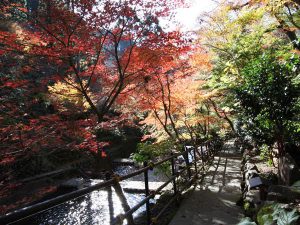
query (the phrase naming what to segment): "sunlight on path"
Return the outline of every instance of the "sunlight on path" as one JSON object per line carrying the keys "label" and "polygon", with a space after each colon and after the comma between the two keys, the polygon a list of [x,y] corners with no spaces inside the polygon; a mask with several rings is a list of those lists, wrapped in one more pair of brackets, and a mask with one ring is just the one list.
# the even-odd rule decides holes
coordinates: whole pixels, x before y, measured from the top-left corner
{"label": "sunlight on path", "polygon": [[232,141],[225,144],[221,153],[215,157],[214,161],[202,183],[198,185],[188,197],[184,200],[175,216],[169,225],[232,225],[237,224],[242,216],[242,211],[236,204],[236,202],[239,198],[241,194],[240,189],[241,174],[240,169],[241,155],[237,153]]}

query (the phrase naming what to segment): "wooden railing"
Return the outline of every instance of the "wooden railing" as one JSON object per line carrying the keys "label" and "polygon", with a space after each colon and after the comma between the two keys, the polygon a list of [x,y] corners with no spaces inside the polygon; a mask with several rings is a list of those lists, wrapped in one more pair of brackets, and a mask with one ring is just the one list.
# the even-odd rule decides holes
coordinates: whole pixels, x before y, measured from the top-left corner
{"label": "wooden railing", "polygon": [[[211,157],[214,151],[212,147],[214,147],[206,143],[206,151],[207,155],[204,155],[203,146],[197,148],[193,147],[188,149],[185,148],[183,152],[177,153],[173,153],[168,157],[157,162],[144,162],[143,168],[122,176],[115,175],[112,179],[87,187],[67,193],[51,199],[13,211],[2,216],[0,216],[0,224],[10,224],[27,218],[59,205],[70,200],[83,196],[97,190],[112,186],[117,182],[123,181],[143,173],[144,174],[145,194],[145,198],[136,205],[126,212],[117,216],[113,222],[113,224],[122,224],[124,220],[134,213],[137,210],[144,205],[146,205],[147,225],[155,224],[156,222],[173,202],[177,200],[180,194],[191,185],[201,171],[203,171],[205,161],[207,160],[207,157]],[[153,170],[153,168],[157,167],[166,162],[170,162],[172,175],[170,178],[154,191],[150,191],[149,187],[148,172],[149,170]],[[173,195],[157,215],[151,215],[150,200],[158,194],[171,182],[173,186]],[[179,170],[177,170],[175,160],[181,155],[185,160],[185,165]],[[179,176],[183,177],[186,176],[187,183],[180,189],[177,181]],[[192,166],[194,169],[190,170]]]}

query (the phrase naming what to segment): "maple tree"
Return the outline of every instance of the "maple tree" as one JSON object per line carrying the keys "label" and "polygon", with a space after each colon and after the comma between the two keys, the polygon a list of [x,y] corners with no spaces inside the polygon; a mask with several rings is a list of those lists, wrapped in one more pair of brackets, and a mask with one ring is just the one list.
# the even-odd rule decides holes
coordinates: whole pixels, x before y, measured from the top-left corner
{"label": "maple tree", "polygon": [[[4,21],[0,30],[1,81],[1,96],[6,105],[1,107],[1,150],[7,157],[2,161],[6,166],[19,157],[45,150],[50,154],[58,146],[62,149],[87,150],[101,157],[107,157],[102,147],[110,143],[98,136],[99,130],[108,129],[113,129],[129,121],[131,115],[122,112],[130,95],[138,92],[149,79],[156,79],[163,75],[156,72],[158,67],[153,60],[154,55],[159,65],[159,59],[156,50],[162,48],[170,52],[169,57],[184,48],[185,42],[179,32],[167,32],[161,28],[159,22],[160,18],[170,16],[170,12],[184,1],[161,1],[157,2],[136,0],[120,1],[62,1],[50,0],[28,1],[26,5],[21,1],[1,1],[1,17]],[[115,186],[121,197],[123,196],[119,187]],[[18,155],[19,151],[23,153]]]}
{"label": "maple tree", "polygon": [[[174,2],[170,5],[167,0],[156,3],[141,1],[124,1],[120,2],[112,1],[95,2],[91,1],[68,2],[46,1],[39,1],[39,6],[30,4],[27,5],[28,11],[20,4],[11,4],[7,1],[3,2],[6,17],[11,17],[17,11],[20,26],[16,32],[3,31],[1,38],[3,45],[2,51],[26,55],[31,64],[26,69],[45,74],[38,77],[40,83],[45,86],[49,85],[49,90],[54,94],[60,94],[64,101],[68,99],[67,89],[72,90],[83,97],[80,101],[85,102],[85,109],[78,109],[83,112],[87,109],[97,116],[98,123],[106,120],[105,116],[115,109],[117,100],[119,106],[126,100],[126,96],[130,94],[127,87],[131,87],[130,92],[134,91],[134,86],[139,85],[141,80],[147,80],[149,76],[145,73],[147,65],[152,56],[143,55],[142,62],[137,66],[135,57],[140,54],[135,52],[145,52],[149,49],[167,46],[171,40],[177,41],[178,46],[182,41],[180,35],[176,32],[164,32],[160,26],[158,18],[167,16],[172,8],[180,2]],[[62,106],[61,98],[56,97],[51,104],[57,107]],[[59,93],[53,90],[59,85],[67,87]],[[3,84],[7,87],[13,83],[9,81]],[[25,29],[27,23],[33,29]],[[71,110],[70,114],[74,114],[74,104]],[[37,56],[45,60],[36,60]],[[53,81],[58,83],[53,85]],[[33,69],[31,65],[35,64]]]}
{"label": "maple tree", "polygon": [[[43,2],[47,5],[51,5],[50,9],[46,8],[48,13],[33,13],[31,9],[27,15],[29,22],[34,25],[34,32],[27,33],[22,30],[22,46],[19,46],[17,42],[12,45],[11,41],[5,45],[21,50],[25,50],[27,55],[38,55],[46,58],[51,65],[48,69],[53,71],[52,75],[54,79],[62,81],[67,85],[77,90],[85,99],[91,109],[97,116],[99,122],[103,121],[104,117],[112,107],[119,96],[128,84],[135,83],[135,78],[141,76],[141,72],[144,68],[134,69],[134,52],[136,47],[143,46],[150,49],[153,45],[164,45],[167,38],[172,38],[169,34],[164,32],[160,27],[158,23],[158,17],[167,14],[166,2],[162,1],[158,3],[145,2],[140,0],[119,2],[113,1],[105,1],[97,3],[92,1],[72,2],[72,10],[65,10],[65,3],[52,2],[51,0]],[[4,44],[7,38],[3,38],[2,41]],[[24,44],[25,48],[21,49]]]}
{"label": "maple tree", "polygon": [[[299,63],[299,1],[293,0],[277,1],[273,0],[223,1],[211,15],[202,18],[203,25],[197,33],[198,39],[193,42],[194,35],[184,34],[178,30],[169,31],[161,26],[161,20],[172,19],[173,10],[185,4],[182,0],[164,0],[160,1],[142,0],[104,0],[100,1],[90,0],[41,0],[15,1],[3,0],[0,4],[0,86],[1,158],[0,166],[3,171],[0,182],[6,182],[15,178],[11,169],[14,165],[19,171],[24,163],[37,156],[35,172],[54,169],[60,155],[71,152],[66,160],[72,161],[80,154],[94,159],[97,168],[104,165],[103,160],[108,162],[113,153],[104,149],[114,149],[113,142],[119,142],[125,134],[135,133],[135,140],[144,142],[147,154],[155,148],[171,148],[174,144],[181,151],[184,144],[201,144],[215,141],[231,132],[238,136],[251,136],[258,144],[278,145],[282,150],[286,142],[296,143],[299,129],[299,96],[297,92],[299,81],[297,74]],[[126,211],[129,207],[120,186],[116,183],[115,187]],[[146,127],[146,134],[142,139],[139,128]],[[167,153],[159,150],[154,156]],[[49,155],[56,157],[51,161]],[[129,223],[134,223],[129,216]],[[149,149],[148,143],[153,144]]]}
{"label": "maple tree", "polygon": [[[171,57],[166,49],[159,49],[162,53],[157,63],[154,59],[156,65],[164,64],[156,71],[156,76],[154,76],[143,85],[142,91],[143,95],[133,95],[133,108],[137,108],[142,111],[147,113],[146,118],[141,123],[149,127],[151,135],[146,137],[151,139],[156,138],[156,144],[162,143],[162,148],[164,147],[167,140],[171,143],[177,143],[179,149],[182,150],[182,145],[188,143],[197,145],[211,139],[211,135],[215,128],[223,124],[219,117],[224,113],[214,114],[212,106],[208,101],[209,97],[203,87],[207,83],[201,74],[197,74],[196,70],[201,68],[202,72],[211,70],[211,66],[208,54],[204,51],[199,49],[197,56],[190,54],[195,51],[188,47],[187,52],[183,52],[175,59]],[[141,152],[145,151],[142,148]],[[147,146],[143,146],[147,149]]]}
{"label": "maple tree", "polygon": [[[96,2],[92,1],[66,2],[47,0],[39,1],[39,5],[28,3],[26,9],[22,4],[12,3],[8,1],[3,1],[4,17],[18,19],[18,28],[15,32],[5,31],[1,32],[2,54],[25,55],[28,63],[23,69],[32,75],[32,71],[44,74],[37,77],[38,81],[44,88],[48,86],[53,95],[57,95],[52,99],[51,106],[62,107],[61,102],[67,100],[71,94],[76,92],[76,96],[82,95],[81,102],[85,102],[85,110],[79,109],[84,111],[88,110],[97,116],[98,122],[104,122],[105,118],[115,106],[116,100],[120,106],[129,94],[128,87],[138,86],[140,81],[147,78],[145,66],[152,56],[143,55],[143,61],[138,66],[135,62],[136,52],[145,52],[149,49],[167,46],[169,41],[176,40],[179,45],[181,41],[178,33],[165,33],[159,25],[159,17],[167,16],[172,8],[180,2],[174,2],[170,4],[166,1],[155,3],[144,1],[108,1]],[[16,88],[24,82],[29,80],[20,79],[12,81],[12,76],[7,81],[3,83],[3,87]],[[63,91],[54,91],[59,85]],[[69,111],[75,111],[73,105]],[[74,89],[70,93],[66,90]],[[134,87],[129,90],[134,92]]]}
{"label": "maple tree", "polygon": [[186,64],[186,60],[182,60],[178,59],[179,55],[175,52],[177,48],[173,44],[172,48],[160,48],[154,49],[148,52],[152,59],[149,62],[147,74],[146,80],[143,81],[139,87],[139,92],[134,96],[135,106],[144,111],[151,111],[158,121],[160,125],[169,136],[172,139],[182,142],[180,135],[177,130],[174,118],[176,110],[172,104],[174,97],[171,92],[171,86],[177,79],[182,81],[181,77],[187,76],[188,64]]}

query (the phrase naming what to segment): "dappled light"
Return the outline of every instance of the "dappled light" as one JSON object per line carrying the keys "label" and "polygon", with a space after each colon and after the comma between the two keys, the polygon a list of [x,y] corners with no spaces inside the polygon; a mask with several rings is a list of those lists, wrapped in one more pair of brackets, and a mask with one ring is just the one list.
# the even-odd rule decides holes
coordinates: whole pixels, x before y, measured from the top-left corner
{"label": "dappled light", "polygon": [[300,1],[296,0],[219,0],[159,0],[1,0],[0,5],[0,224],[76,224],[183,225],[268,224],[294,225],[300,222],[300,197],[299,193],[300,165]]}

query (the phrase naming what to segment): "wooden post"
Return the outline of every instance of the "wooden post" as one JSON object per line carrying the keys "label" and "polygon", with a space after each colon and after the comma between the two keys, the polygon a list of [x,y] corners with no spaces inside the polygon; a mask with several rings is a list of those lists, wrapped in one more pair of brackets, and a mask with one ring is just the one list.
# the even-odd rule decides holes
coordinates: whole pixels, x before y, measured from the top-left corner
{"label": "wooden post", "polygon": [[191,177],[191,172],[190,168],[189,157],[188,158],[189,151],[185,149],[187,148],[184,146],[184,151],[185,151],[183,155],[183,157],[184,157],[187,169],[188,178],[190,179]]}
{"label": "wooden post", "polygon": [[[145,196],[148,197],[149,195],[149,182],[148,175],[148,171],[147,169],[144,173],[145,189]],[[150,204],[149,200],[147,200],[146,205],[147,222],[147,225],[150,225],[151,223],[151,217]],[[148,165],[148,163],[146,162],[144,162],[144,167],[147,167]]]}
{"label": "wooden post", "polygon": [[210,160],[211,156],[211,151],[210,150],[208,140],[205,144],[206,150],[208,154]]}
{"label": "wooden post", "polygon": [[197,160],[196,151],[196,147],[193,148],[194,159],[195,173],[196,175],[197,173]]}
{"label": "wooden post", "polygon": [[[171,166],[172,172],[172,176],[175,176],[176,175],[175,166],[175,158],[173,157],[171,159]],[[176,178],[175,179],[174,177],[173,183],[174,193],[174,197],[177,193]],[[173,152],[172,151],[171,156],[175,156],[174,155]]]}
{"label": "wooden post", "polygon": [[203,147],[204,146],[200,145],[201,155],[202,164],[204,165],[204,160]]}

